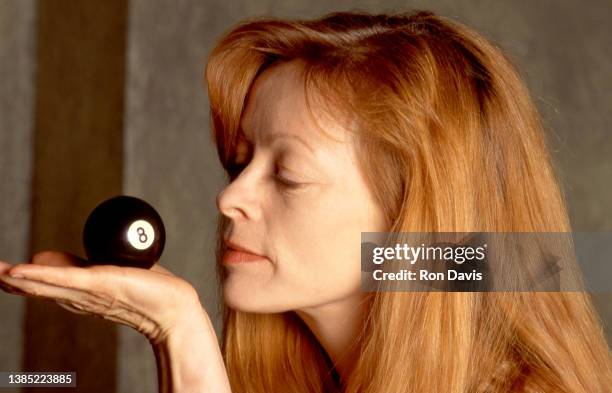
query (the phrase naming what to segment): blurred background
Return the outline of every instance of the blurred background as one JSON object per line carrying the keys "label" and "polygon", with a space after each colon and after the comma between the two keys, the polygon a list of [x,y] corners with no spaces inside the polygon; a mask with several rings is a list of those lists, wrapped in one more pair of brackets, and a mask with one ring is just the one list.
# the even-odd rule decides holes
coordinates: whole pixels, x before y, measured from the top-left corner
{"label": "blurred background", "polygon": [[[36,250],[59,249],[83,255],[80,236],[86,216],[100,201],[120,193],[142,197],[154,205],[165,220],[168,237],[161,263],[194,285],[220,333],[219,303],[214,268],[215,195],[223,188],[224,178],[211,142],[203,72],[208,53],[220,35],[245,17],[271,16],[312,18],[333,11],[356,9],[378,12],[426,8],[472,26],[503,49],[519,68],[541,112],[548,131],[555,164],[567,197],[574,231],[612,231],[612,24],[612,4],[609,0],[573,1],[527,0],[500,2],[473,0],[402,1],[250,0],[0,0],[0,259],[15,262],[26,261]],[[96,318],[73,315],[50,302],[0,294],[0,371],[77,371],[78,392],[154,392],[157,388],[155,361],[147,340],[129,328]],[[611,338],[612,296],[607,292],[593,295]]]}

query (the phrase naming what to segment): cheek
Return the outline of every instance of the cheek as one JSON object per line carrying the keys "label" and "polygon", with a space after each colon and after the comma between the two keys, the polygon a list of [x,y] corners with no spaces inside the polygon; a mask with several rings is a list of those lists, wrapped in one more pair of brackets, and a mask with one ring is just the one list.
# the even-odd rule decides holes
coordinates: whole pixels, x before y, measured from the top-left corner
{"label": "cheek", "polygon": [[[361,232],[382,230],[376,213],[368,200],[354,193],[347,194],[336,189],[334,192],[319,192],[312,195],[313,204],[304,200],[287,211],[286,215],[276,216],[270,228],[273,232],[272,238],[278,247],[278,263],[277,280],[285,282],[287,286],[298,290],[293,292],[316,301],[331,300],[359,290],[361,275],[360,268]],[[345,195],[353,195],[352,199]]]}

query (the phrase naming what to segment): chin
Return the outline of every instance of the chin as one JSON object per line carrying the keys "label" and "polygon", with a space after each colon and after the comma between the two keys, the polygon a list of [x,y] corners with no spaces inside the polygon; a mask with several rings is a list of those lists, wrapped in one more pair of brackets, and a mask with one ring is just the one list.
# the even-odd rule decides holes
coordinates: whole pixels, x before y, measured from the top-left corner
{"label": "chin", "polygon": [[223,285],[223,297],[225,305],[230,308],[238,311],[255,313],[264,312],[262,306],[255,295],[254,297],[251,291],[237,288],[231,285]]}
{"label": "chin", "polygon": [[255,296],[254,291],[232,288],[231,286],[223,285],[223,297],[225,305],[230,308],[237,311],[253,313],[278,313],[292,310],[290,306],[276,304],[274,297],[262,296]]}

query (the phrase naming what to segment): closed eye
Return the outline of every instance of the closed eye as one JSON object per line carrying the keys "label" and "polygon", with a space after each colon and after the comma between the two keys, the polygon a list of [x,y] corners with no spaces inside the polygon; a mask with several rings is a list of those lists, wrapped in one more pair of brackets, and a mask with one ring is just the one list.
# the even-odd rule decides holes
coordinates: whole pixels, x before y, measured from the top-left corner
{"label": "closed eye", "polygon": [[[272,177],[275,182],[280,186],[284,188],[291,189],[296,189],[306,184],[304,183],[291,180],[286,177],[281,175],[283,168],[279,167],[274,173]],[[230,182],[236,179],[248,165],[248,163],[243,163],[231,162],[226,165],[225,169],[230,178]]]}
{"label": "closed eye", "polygon": [[289,171],[281,166],[279,164],[276,169],[274,175],[274,180],[280,185],[286,188],[294,189],[304,185],[306,183],[299,182],[292,180],[291,180],[286,177],[280,174],[284,171]]}
{"label": "closed eye", "polygon": [[283,177],[278,174],[275,174],[274,177],[275,181],[281,185],[282,186],[288,188],[298,188],[303,184],[293,181],[292,181]]}

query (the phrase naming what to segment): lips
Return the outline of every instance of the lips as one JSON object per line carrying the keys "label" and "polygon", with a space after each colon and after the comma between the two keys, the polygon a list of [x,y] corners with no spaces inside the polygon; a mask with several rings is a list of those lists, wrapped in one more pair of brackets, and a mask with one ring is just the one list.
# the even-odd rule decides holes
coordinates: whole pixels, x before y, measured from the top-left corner
{"label": "lips", "polygon": [[223,255],[223,264],[230,264],[249,263],[254,262],[261,261],[266,259],[266,257],[255,252],[245,247],[225,239],[225,241],[227,248]]}

